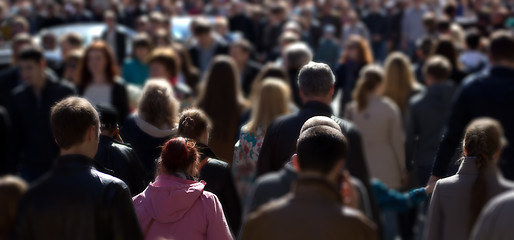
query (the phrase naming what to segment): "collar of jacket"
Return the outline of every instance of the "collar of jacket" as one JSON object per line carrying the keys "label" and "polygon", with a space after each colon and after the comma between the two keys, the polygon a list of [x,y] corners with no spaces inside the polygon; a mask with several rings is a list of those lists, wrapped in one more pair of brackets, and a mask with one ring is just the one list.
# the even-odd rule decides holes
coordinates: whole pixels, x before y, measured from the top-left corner
{"label": "collar of jacket", "polygon": [[[464,158],[461,164],[457,173],[457,174],[462,175],[478,175],[479,171],[476,165],[475,160],[477,158],[471,157],[468,157]],[[491,177],[497,177],[499,173],[498,169],[496,164],[495,164],[491,162],[485,166],[485,169],[483,169],[484,173],[484,175]]]}
{"label": "collar of jacket", "polygon": [[197,147],[200,157],[200,161],[206,158],[208,158],[219,159],[209,146],[198,142],[197,141],[196,146]]}
{"label": "collar of jacket", "polygon": [[324,103],[317,101],[309,101],[302,106],[302,110],[309,109],[325,112],[327,116],[329,116],[334,115],[330,106]]}
{"label": "collar of jacket", "polygon": [[490,79],[494,79],[498,78],[502,79],[506,77],[511,78],[514,74],[514,69],[506,66],[500,65],[495,65],[497,66],[493,66],[490,70]]}
{"label": "collar of jacket", "polygon": [[56,159],[54,169],[59,170],[78,170],[91,169],[93,165],[93,159],[90,158],[84,155],[76,154],[71,154],[69,155],[65,155],[61,156]]}
{"label": "collar of jacket", "polygon": [[334,202],[338,204],[342,204],[342,197],[336,187],[325,179],[320,177],[311,177],[299,176],[293,191],[297,198],[314,200],[315,199],[327,199]]}

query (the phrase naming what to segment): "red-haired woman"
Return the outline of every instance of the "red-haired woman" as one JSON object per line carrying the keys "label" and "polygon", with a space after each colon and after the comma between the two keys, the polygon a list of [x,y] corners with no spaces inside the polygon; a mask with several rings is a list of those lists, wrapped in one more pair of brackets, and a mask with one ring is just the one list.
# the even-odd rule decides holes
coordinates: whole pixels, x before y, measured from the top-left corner
{"label": "red-haired woman", "polygon": [[145,239],[188,239],[192,240],[215,239],[232,239],[221,205],[217,197],[212,193],[204,191],[205,183],[195,181],[194,177],[197,173],[197,166],[199,162],[199,156],[194,141],[183,138],[175,138],[167,142],[164,146],[158,164],[158,175],[154,182],[150,184],[144,192],[134,197],[133,202]]}
{"label": "red-haired woman", "polygon": [[118,112],[120,122],[123,122],[126,117],[129,113],[129,107],[127,91],[122,79],[119,75],[119,70],[112,51],[106,43],[102,41],[95,41],[88,46],[85,51],[82,59],[79,64],[77,71],[77,86],[80,95],[87,99],[94,105],[103,104],[107,104],[115,107]]}
{"label": "red-haired woman", "polygon": [[356,83],[359,77],[360,70],[367,65],[373,63],[373,57],[372,52],[366,39],[357,35],[350,35],[346,41],[346,45],[341,58],[340,63],[335,70],[336,81],[335,92],[342,88],[343,94],[341,99],[339,115],[343,115],[345,111],[345,105],[351,101],[352,97],[352,93],[356,85]]}

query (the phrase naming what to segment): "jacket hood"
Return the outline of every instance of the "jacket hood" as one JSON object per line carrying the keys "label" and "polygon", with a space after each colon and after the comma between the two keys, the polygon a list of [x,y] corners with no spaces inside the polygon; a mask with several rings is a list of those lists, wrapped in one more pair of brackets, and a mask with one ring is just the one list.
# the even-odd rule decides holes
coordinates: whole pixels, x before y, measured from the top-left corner
{"label": "jacket hood", "polygon": [[155,181],[148,186],[144,193],[145,194],[144,209],[157,221],[163,223],[171,223],[179,221],[193,206],[198,199],[202,196],[205,185],[205,182],[198,182],[184,179],[169,175],[162,174],[157,177]]}

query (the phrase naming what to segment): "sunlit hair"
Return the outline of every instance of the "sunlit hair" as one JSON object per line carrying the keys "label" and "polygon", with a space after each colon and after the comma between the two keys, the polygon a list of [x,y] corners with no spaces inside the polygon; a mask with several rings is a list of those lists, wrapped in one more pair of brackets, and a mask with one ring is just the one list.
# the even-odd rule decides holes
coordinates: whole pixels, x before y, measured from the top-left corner
{"label": "sunlit hair", "polygon": [[395,52],[390,54],[387,58],[385,62],[384,94],[384,96],[388,97],[394,101],[404,114],[407,109],[408,99],[413,90],[418,89],[419,85],[416,81],[411,67],[411,63],[407,56],[400,52]]}
{"label": "sunlit hair", "polygon": [[115,56],[107,43],[99,40],[92,43],[85,49],[82,60],[79,63],[77,70],[77,80],[79,89],[85,89],[93,80],[93,70],[88,68],[88,59],[92,51],[98,51],[102,52],[106,62],[104,72],[107,82],[112,83],[115,81],[115,77],[119,75],[119,69],[115,60]]}
{"label": "sunlit hair", "polygon": [[156,48],[152,51],[148,60],[148,64],[150,65],[153,63],[158,63],[163,65],[167,71],[169,75],[170,76],[158,76],[161,77],[177,77],[180,72],[180,65],[181,65],[179,56],[177,54],[172,47],[159,47],[157,48]]}
{"label": "sunlit hair", "polygon": [[355,88],[352,94],[358,111],[360,112],[366,109],[368,105],[370,94],[374,92],[379,85],[383,83],[384,75],[383,69],[377,65],[368,65],[361,70],[359,79]]}
{"label": "sunlit hair", "polygon": [[290,93],[289,86],[279,79],[273,78],[266,78],[260,88],[260,95],[256,103],[253,104],[251,118],[247,125],[248,132],[252,134],[256,133],[258,128],[260,127],[265,130],[274,119],[289,112]]}
{"label": "sunlit hair", "polygon": [[179,104],[177,100],[175,99],[173,90],[168,81],[164,79],[150,79],[145,83],[139,104],[138,113],[145,121],[160,129],[172,128],[178,123],[178,114]]}
{"label": "sunlit hair", "polygon": [[358,35],[351,35],[348,39],[345,46],[345,50],[344,50],[342,55],[340,61],[341,64],[346,62],[349,60],[348,51],[351,48],[357,48],[358,54],[358,58],[360,58],[355,60],[359,62],[359,63],[364,64],[369,64],[373,63],[373,55],[370,47],[367,40],[362,37]]}

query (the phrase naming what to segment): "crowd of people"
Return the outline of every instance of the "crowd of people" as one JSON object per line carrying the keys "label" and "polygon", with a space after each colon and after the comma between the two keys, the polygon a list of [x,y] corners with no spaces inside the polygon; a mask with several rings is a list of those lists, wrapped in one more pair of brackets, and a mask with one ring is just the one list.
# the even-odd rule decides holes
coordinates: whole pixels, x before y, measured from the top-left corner
{"label": "crowd of people", "polygon": [[[182,0],[8,0],[0,2],[0,46],[10,46],[11,62],[0,70],[0,200],[0,239],[341,239],[383,240],[509,239],[514,233],[509,226],[514,219],[514,145],[514,111],[509,110],[514,101],[514,0],[263,0],[240,1]],[[176,36],[172,19],[179,17],[191,18],[186,36]],[[103,28],[92,37],[73,27],[94,22]],[[58,35],[49,29],[69,24],[71,31]]]}

